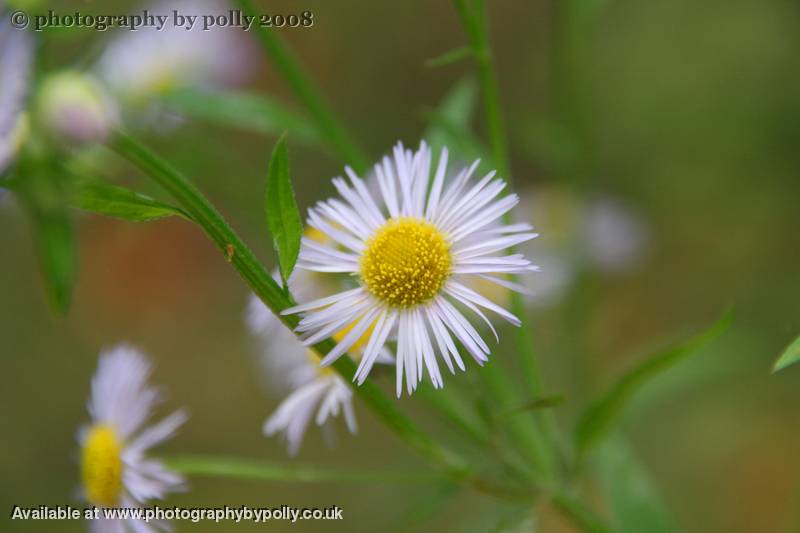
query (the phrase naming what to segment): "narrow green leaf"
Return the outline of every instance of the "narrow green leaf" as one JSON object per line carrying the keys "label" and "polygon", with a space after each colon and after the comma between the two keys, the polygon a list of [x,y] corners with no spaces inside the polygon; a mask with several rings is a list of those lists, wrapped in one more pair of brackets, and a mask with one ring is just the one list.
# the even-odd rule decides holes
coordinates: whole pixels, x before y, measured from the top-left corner
{"label": "narrow green leaf", "polygon": [[773,368],[773,372],[779,371],[787,367],[800,361],[800,336],[798,336],[784,351],[775,363]]}
{"label": "narrow green leaf", "polygon": [[451,50],[437,57],[429,59],[425,62],[425,66],[433,68],[441,67],[450,65],[467,58],[472,55],[472,49],[467,46],[462,47]]}
{"label": "narrow green leaf", "polygon": [[184,474],[194,476],[235,478],[277,482],[320,483],[326,482],[337,483],[422,483],[441,482],[445,479],[442,475],[428,471],[420,472],[401,471],[397,472],[373,470],[361,471],[350,469],[334,469],[311,466],[289,466],[253,459],[196,455],[184,455],[165,458],[165,463],[172,468]]}
{"label": "narrow green leaf", "polygon": [[566,401],[565,397],[562,395],[554,395],[552,396],[546,396],[534,399],[507,411],[499,416],[506,417],[533,410],[551,408],[560,405]]}
{"label": "narrow green leaf", "polygon": [[278,257],[280,272],[285,284],[293,270],[299,254],[303,228],[299,212],[297,207],[289,173],[288,153],[284,134],[277,142],[271,157],[268,170],[265,205],[267,224],[273,239],[274,246]]}
{"label": "narrow green leaf", "polygon": [[288,131],[296,141],[311,145],[318,145],[322,143],[322,136],[314,122],[280,102],[266,95],[260,94],[203,91],[186,89],[170,93],[163,98],[164,103],[169,107],[188,117],[228,127],[237,128],[258,133],[271,134],[279,134],[284,131]]}
{"label": "narrow green leaf", "polygon": [[674,520],[667,511],[646,471],[633,452],[621,438],[612,438],[598,448],[597,473],[602,492],[608,499],[608,503],[614,518],[615,531],[619,533],[637,533],[643,531],[655,533],[668,533],[676,530]]}
{"label": "narrow green leaf", "polygon": [[73,288],[77,272],[77,255],[76,250],[77,242],[71,222],[65,211],[60,209],[40,210],[32,207],[31,212],[35,236],[35,240],[42,277],[49,300],[55,311],[61,314],[65,314],[69,307]]}
{"label": "narrow green leaf", "polygon": [[575,439],[578,450],[583,453],[603,438],[630,401],[635,392],[661,373],[682,360],[695,353],[704,345],[722,333],[729,325],[732,319],[732,311],[728,310],[711,328],[680,345],[666,350],[650,358],[624,375],[604,394],[590,406],[581,418],[576,429]]}
{"label": "narrow green leaf", "polygon": [[99,181],[92,181],[81,184],[73,195],[73,205],[78,208],[87,211],[124,220],[138,222],[155,220],[171,216],[179,216],[190,220],[189,215],[181,209],[155,200],[143,194],[121,187],[112,185]]}

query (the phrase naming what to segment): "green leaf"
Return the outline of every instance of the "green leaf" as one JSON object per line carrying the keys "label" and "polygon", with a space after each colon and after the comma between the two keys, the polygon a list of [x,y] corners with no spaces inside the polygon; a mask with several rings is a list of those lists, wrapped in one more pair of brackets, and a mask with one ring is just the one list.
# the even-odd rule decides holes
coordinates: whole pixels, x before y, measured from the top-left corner
{"label": "green leaf", "polygon": [[425,66],[433,68],[447,66],[472,56],[472,48],[465,46],[451,50],[437,57],[430,59],[425,62]]}
{"label": "green leaf", "polygon": [[58,209],[41,210],[36,208],[30,208],[35,236],[35,240],[42,277],[49,300],[55,311],[61,314],[65,314],[69,308],[71,296],[77,273],[77,242],[71,222],[65,211]]}
{"label": "green leaf", "polygon": [[269,96],[258,94],[202,91],[187,89],[173,92],[165,96],[163,100],[167,106],[189,117],[228,127],[232,127],[264,134],[279,134],[284,131],[288,131],[294,139],[305,144],[318,145],[322,143],[322,137],[317,127],[311,120]]}
{"label": "green leaf", "polygon": [[299,254],[303,228],[299,212],[297,207],[289,173],[288,153],[284,134],[276,144],[269,164],[267,180],[265,209],[268,228],[273,238],[273,242],[278,258],[280,272],[285,285],[293,270]]}
{"label": "green leaf", "polygon": [[779,371],[787,367],[800,361],[800,336],[798,336],[784,351],[775,363],[773,368],[773,372]]}
{"label": "green leaf", "polygon": [[87,211],[124,220],[138,222],[155,220],[171,216],[179,216],[190,220],[189,215],[181,209],[155,200],[143,194],[121,187],[112,185],[99,181],[92,181],[84,183],[78,187],[73,196],[72,202],[75,207]]}
{"label": "green leaf", "polygon": [[732,311],[728,310],[711,328],[680,345],[666,350],[650,358],[624,375],[603,395],[591,404],[578,423],[575,436],[576,446],[583,454],[604,437],[628,404],[636,391],[661,373],[682,360],[695,353],[704,345],[722,333],[729,325],[732,319]]}
{"label": "green leaf", "polygon": [[619,533],[637,533],[643,531],[650,533],[667,533],[676,530],[674,520],[667,511],[644,468],[639,462],[632,451],[620,437],[611,439],[599,447],[596,461],[598,478],[602,492],[608,499],[608,503],[614,518],[614,530]]}

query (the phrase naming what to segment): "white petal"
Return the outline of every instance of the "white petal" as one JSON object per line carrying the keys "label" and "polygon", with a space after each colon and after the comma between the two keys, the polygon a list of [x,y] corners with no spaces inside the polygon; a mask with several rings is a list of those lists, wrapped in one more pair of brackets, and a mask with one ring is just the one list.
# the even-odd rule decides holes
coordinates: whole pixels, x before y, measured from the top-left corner
{"label": "white petal", "polygon": [[325,307],[334,303],[345,299],[354,297],[363,292],[363,288],[360,287],[332,295],[328,297],[321,298],[310,302],[285,309],[281,313],[282,315],[295,314],[318,308]]}
{"label": "white petal", "polygon": [[493,203],[484,209],[476,216],[460,227],[451,235],[451,239],[456,242],[500,218],[507,212],[513,208],[519,201],[518,195],[512,194]]}
{"label": "white petal", "polygon": [[138,435],[129,445],[125,451],[129,453],[140,453],[145,451],[150,448],[159,444],[173,436],[179,427],[188,420],[188,412],[185,410],[178,410],[160,422],[147,428]]}
{"label": "white petal", "polygon": [[376,316],[381,309],[379,308],[371,308],[361,319],[327,355],[321,361],[321,366],[326,366],[332,363],[351,347],[354,343],[358,341],[361,337],[373,323]]}
{"label": "white petal", "polygon": [[427,219],[431,220],[438,207],[439,200],[444,181],[448,160],[448,151],[446,147],[444,147],[441,152],[436,173],[429,197],[425,215]]}
{"label": "white petal", "polygon": [[539,235],[535,233],[523,233],[514,235],[499,237],[461,248],[454,246],[453,253],[459,260],[467,259],[496,252],[504,249],[512,247],[532,239]]}
{"label": "white petal", "polygon": [[92,390],[88,408],[91,415],[96,421],[113,425],[123,440],[133,434],[149,417],[153,407],[162,398],[158,390],[146,384],[151,371],[151,365],[141,352],[129,345],[121,344],[101,353],[97,371],[92,381]]}
{"label": "white petal", "polygon": [[496,340],[499,344],[499,337],[496,330],[490,320],[486,317],[484,313],[477,308],[472,302],[463,296],[454,291],[445,289],[447,294],[448,294],[463,304],[478,315],[488,326],[492,332]]}
{"label": "white petal", "polygon": [[367,208],[367,212],[361,215],[369,218],[373,228],[376,228],[384,224],[386,221],[364,183],[353,171],[349,166],[344,169],[350,178],[357,193],[360,197]]}
{"label": "white petal", "polygon": [[493,311],[517,327],[521,324],[520,319],[511,313],[469,288],[451,279],[448,283],[448,288],[452,293],[460,295],[468,299],[476,304]]}
{"label": "white petal", "polygon": [[364,351],[363,355],[353,379],[360,385],[364,382],[377,358],[381,353],[386,340],[392,329],[397,318],[397,313],[392,311],[388,311],[381,314],[370,339]]}
{"label": "white petal", "polygon": [[[333,227],[318,213],[316,209],[312,208],[308,210],[308,224],[319,231],[325,234],[343,246],[357,253],[361,253],[365,247],[363,241],[356,238],[351,234]],[[328,219],[345,227],[344,220],[340,217]]]}

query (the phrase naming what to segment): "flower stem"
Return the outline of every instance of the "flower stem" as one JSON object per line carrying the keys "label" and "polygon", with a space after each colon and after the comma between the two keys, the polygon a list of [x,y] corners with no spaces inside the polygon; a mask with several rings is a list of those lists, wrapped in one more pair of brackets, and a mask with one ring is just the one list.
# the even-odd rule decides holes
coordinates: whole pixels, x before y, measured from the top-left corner
{"label": "flower stem", "polygon": [[[484,0],[453,0],[463,24],[476,61],[483,96],[485,116],[493,159],[498,172],[508,183],[512,182],[508,152],[497,81],[488,36],[488,20]],[[523,373],[526,379],[526,397],[531,398],[542,395],[542,385],[538,363],[526,317],[526,312],[521,294],[511,290],[511,301],[512,311],[522,322],[516,333],[516,342],[521,358]],[[541,427],[554,425],[547,423],[528,423],[522,418],[512,422],[511,430],[524,449],[545,475],[552,478],[556,475],[556,466],[547,441],[542,438]],[[514,392],[508,377],[497,364],[489,364],[484,369],[488,384],[498,399],[505,402],[508,407],[519,400]]]}
{"label": "flower stem", "polygon": [[406,472],[356,471],[352,469],[334,469],[309,466],[292,466],[288,467],[255,459],[199,455],[182,455],[163,458],[164,462],[172,469],[189,476],[222,477],[282,482],[319,483],[331,482],[336,483],[438,483],[446,480],[439,474],[428,472]]}
{"label": "flower stem", "polygon": [[[331,145],[358,173],[362,173],[368,169],[368,161],[359,145],[346,129],[337,120],[324,101],[321,95],[310,78],[304,71],[297,60],[276,33],[274,29],[256,24],[256,30],[263,48],[275,67],[281,74],[296,96],[307,109],[315,121],[321,133]],[[257,11],[250,0],[237,0],[245,15],[258,17]]]}

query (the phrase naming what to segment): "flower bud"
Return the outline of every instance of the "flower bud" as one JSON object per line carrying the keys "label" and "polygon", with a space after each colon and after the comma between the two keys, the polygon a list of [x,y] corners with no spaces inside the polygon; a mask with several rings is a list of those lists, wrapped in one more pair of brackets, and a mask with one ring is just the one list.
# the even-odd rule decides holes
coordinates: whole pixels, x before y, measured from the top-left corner
{"label": "flower bud", "polygon": [[39,118],[49,134],[58,140],[71,144],[84,145],[106,141],[117,121],[116,107],[103,88],[95,79],[77,72],[68,71],[50,76],[43,82],[38,99]]}

